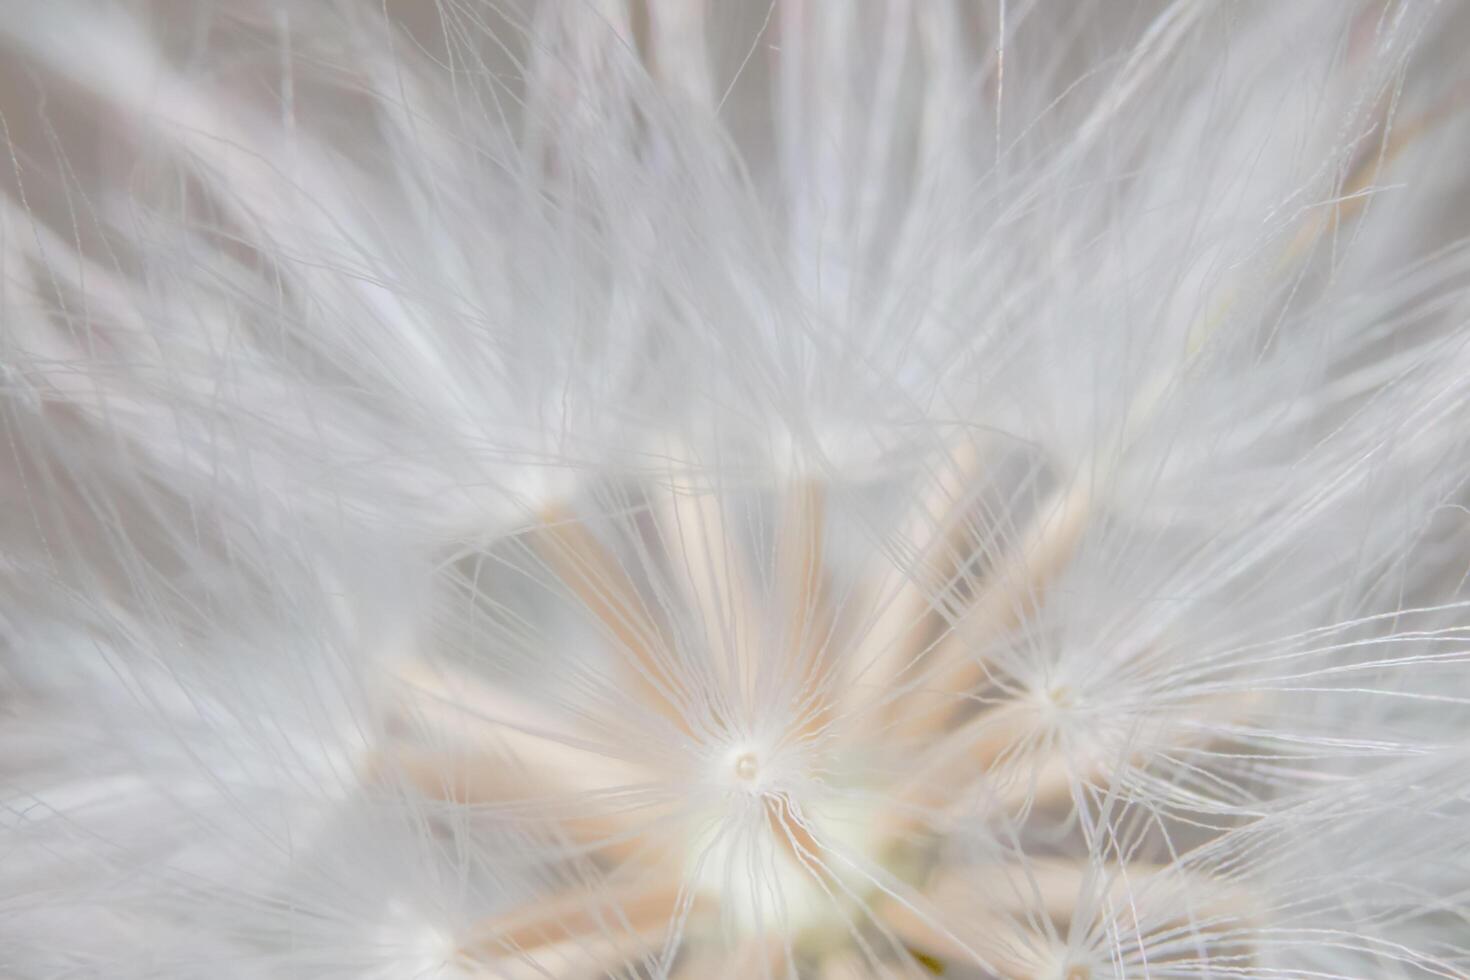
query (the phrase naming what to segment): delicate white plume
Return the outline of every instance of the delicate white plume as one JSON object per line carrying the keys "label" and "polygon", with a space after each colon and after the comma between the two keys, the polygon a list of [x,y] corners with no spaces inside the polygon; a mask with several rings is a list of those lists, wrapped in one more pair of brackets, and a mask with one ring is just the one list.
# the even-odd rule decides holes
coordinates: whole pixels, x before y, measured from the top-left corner
{"label": "delicate white plume", "polygon": [[0,921],[0,973],[19,978],[809,978],[1466,977],[1470,969],[1470,174],[1470,9],[1427,2],[648,0],[0,2]]}

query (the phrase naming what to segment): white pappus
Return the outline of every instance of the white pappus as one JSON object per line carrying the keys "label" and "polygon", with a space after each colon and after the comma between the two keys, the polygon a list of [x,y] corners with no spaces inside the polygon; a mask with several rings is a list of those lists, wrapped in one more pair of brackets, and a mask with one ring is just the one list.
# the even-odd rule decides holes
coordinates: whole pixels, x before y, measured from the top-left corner
{"label": "white pappus", "polygon": [[967,978],[976,979],[1470,977],[1470,171],[1469,10],[1453,3],[984,0],[321,0],[0,0],[0,948],[0,973],[19,978]]}

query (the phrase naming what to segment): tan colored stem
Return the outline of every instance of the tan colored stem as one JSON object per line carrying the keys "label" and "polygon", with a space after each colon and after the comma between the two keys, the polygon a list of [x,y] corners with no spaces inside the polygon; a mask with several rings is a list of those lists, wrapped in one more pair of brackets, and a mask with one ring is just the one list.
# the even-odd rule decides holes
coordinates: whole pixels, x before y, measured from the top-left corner
{"label": "tan colored stem", "polygon": [[787,951],[784,942],[767,938],[750,938],[737,942],[732,950],[719,947],[704,949],[695,954],[684,957],[670,975],[673,980],[775,980],[789,976],[786,969]]}
{"label": "tan colored stem", "polygon": [[861,956],[854,953],[842,953],[825,958],[821,965],[820,980],[869,980],[874,974],[870,964],[865,963]]}
{"label": "tan colored stem", "polygon": [[484,965],[498,977],[597,977],[622,971],[626,966],[652,953],[664,940],[680,906],[680,891],[675,882],[664,879],[601,891],[576,891],[483,921],[472,928],[461,944],[460,956],[471,963]]}
{"label": "tan colored stem", "polygon": [[790,800],[783,796],[770,796],[765,799],[766,812],[774,838],[798,864],[815,874],[821,872],[821,867],[813,863],[819,861],[823,849],[805,826],[796,819]]}
{"label": "tan colored stem", "polygon": [[728,694],[733,698],[753,690],[758,662],[760,622],[743,557],[732,540],[725,522],[720,496],[709,488],[697,487],[685,481],[677,481],[660,502],[661,530],[677,578],[696,616],[707,655]]}
{"label": "tan colored stem", "polygon": [[382,750],[377,765],[380,771],[405,776],[425,795],[458,803],[502,804],[531,818],[539,812],[562,823],[578,840],[595,845],[610,843],[628,847],[637,845],[637,830],[656,820],[648,806],[611,805],[606,796],[622,791],[635,792],[659,785],[658,772],[596,751],[597,742],[547,728],[544,710],[506,691],[444,669],[434,670],[417,663],[399,670],[406,719],[432,737],[429,742],[393,745]]}
{"label": "tan colored stem", "polygon": [[866,601],[880,610],[848,653],[850,676],[845,693],[844,714],[864,714],[879,705],[891,694],[894,682],[913,668],[937,625],[933,600],[956,569],[956,539],[965,534],[965,511],[969,497],[967,491],[979,468],[979,455],[974,445],[967,441],[958,443],[936,468],[934,475],[919,495],[919,501],[902,522],[899,537],[910,553],[896,557],[885,553],[877,556],[881,566],[870,573],[871,586]]}
{"label": "tan colored stem", "polygon": [[[892,791],[890,807],[877,818],[880,831],[886,838],[901,839],[924,831],[943,831],[957,811],[974,799],[977,785],[994,795],[992,803],[1013,814],[1029,803],[1050,802],[1067,794],[1072,778],[1067,758],[1050,746],[1043,716],[1037,706],[1016,703],[986,711],[947,736],[919,761],[911,775]],[[1002,761],[1008,763],[1003,770],[997,770]]]}
{"label": "tan colored stem", "polygon": [[[1098,866],[1087,861],[1039,860],[942,872],[925,889],[926,915],[922,916],[890,898],[877,905],[878,916],[913,948],[946,961],[972,963],[977,954],[1003,970],[1006,977],[1054,976],[1065,963],[1057,959],[1063,951],[1050,948],[1040,936],[1045,918],[1060,932],[1102,940],[1111,935],[1139,934],[1146,947],[1149,934],[1195,922],[1205,934],[1246,922],[1255,905],[1241,889],[1196,872],[1144,862]],[[1081,933],[1072,924],[1080,916],[1085,923]]]}
{"label": "tan colored stem", "polygon": [[1087,862],[1056,859],[1036,859],[1028,861],[940,873],[925,890],[926,897],[939,908],[959,909],[981,905],[987,914],[1019,919],[1045,917],[1061,927],[1070,922],[1082,904],[1093,900],[1095,891],[1114,901],[1126,898],[1130,891],[1160,871],[1157,865],[1129,865],[1126,879],[1114,869],[1099,869]]}
{"label": "tan colored stem", "polygon": [[1282,259],[1282,264],[1288,264],[1302,256],[1325,231],[1360,216],[1373,196],[1373,184],[1385,170],[1417,141],[1430,132],[1456,111],[1462,111],[1468,89],[1462,86],[1432,109],[1415,118],[1401,122],[1390,119],[1386,110],[1381,121],[1385,127],[1392,123],[1387,140],[1363,147],[1354,159],[1339,191],[1326,207],[1313,210],[1304,225],[1288,245]]}
{"label": "tan colored stem", "polygon": [[929,914],[923,915],[904,904],[891,899],[878,901],[874,909],[875,916],[903,943],[912,950],[945,964],[967,964],[998,972],[1009,980],[1040,980],[1038,974],[1039,958],[1036,951],[1043,941],[1013,920],[970,907],[943,910],[941,922]]}
{"label": "tan colored stem", "polygon": [[380,775],[404,779],[425,796],[454,804],[492,807],[500,818],[513,825],[544,830],[550,821],[586,849],[615,862],[633,860],[658,861],[663,846],[652,838],[669,806],[661,796],[654,801],[634,795],[627,799],[555,787],[531,766],[509,766],[502,755],[400,746],[381,752],[376,763]]}
{"label": "tan colored stem", "polygon": [[[1033,807],[1047,807],[1069,802],[1082,784],[1105,784],[1120,777],[1119,766],[1141,764],[1171,751],[1201,748],[1210,742],[1208,731],[1182,727],[1181,718],[1245,718],[1259,695],[1233,693],[1202,697],[1147,725],[1129,724],[1116,731],[1126,731],[1132,743],[1112,749],[1107,735],[1096,732],[1088,747],[1062,744],[1046,713],[1044,702],[1013,702],[980,713],[943,738],[918,764],[911,776],[891,793],[891,808],[877,819],[887,837],[899,839],[927,831],[942,832],[955,820],[974,819],[993,809],[1015,818]],[[1066,704],[1058,704],[1055,711],[1066,712]]]}
{"label": "tan colored stem", "polygon": [[533,536],[534,547],[556,576],[571,590],[573,596],[601,627],[613,653],[618,657],[628,681],[641,700],[684,730],[687,726],[678,704],[684,692],[672,667],[667,638],[627,571],[584,524],[563,509],[551,508],[543,517],[545,526]]}
{"label": "tan colored stem", "polygon": [[1068,565],[1091,514],[1091,498],[1085,487],[1076,485],[1060,491],[1038,510],[1037,520],[1026,530],[1009,554],[986,574],[975,601],[946,638],[933,649],[923,673],[901,706],[902,712],[893,733],[895,737],[922,741],[948,726],[963,705],[961,697],[986,680],[985,651],[1034,616],[1040,608],[1047,586]]}
{"label": "tan colored stem", "polygon": [[807,482],[792,487],[787,494],[777,541],[777,587],[787,606],[786,671],[780,687],[801,714],[797,732],[805,736],[827,727],[834,712],[831,656],[828,649],[833,623],[828,577],[823,560],[825,520],[825,498],[820,485]]}

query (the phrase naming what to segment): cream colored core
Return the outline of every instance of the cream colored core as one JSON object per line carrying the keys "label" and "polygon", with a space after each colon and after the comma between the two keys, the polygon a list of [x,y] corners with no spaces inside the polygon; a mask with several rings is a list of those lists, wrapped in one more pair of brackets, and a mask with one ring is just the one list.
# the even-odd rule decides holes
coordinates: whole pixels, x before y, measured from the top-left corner
{"label": "cream colored core", "polygon": [[736,776],[742,780],[749,782],[755,779],[759,771],[758,760],[754,753],[748,752],[740,755],[735,761],[734,768]]}

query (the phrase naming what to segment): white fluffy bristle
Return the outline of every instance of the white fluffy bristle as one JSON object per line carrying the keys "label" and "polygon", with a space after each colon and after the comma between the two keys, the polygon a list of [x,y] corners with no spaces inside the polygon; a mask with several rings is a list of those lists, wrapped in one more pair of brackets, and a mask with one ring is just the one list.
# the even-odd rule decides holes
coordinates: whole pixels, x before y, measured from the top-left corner
{"label": "white fluffy bristle", "polygon": [[0,770],[0,975],[19,978],[705,979],[1470,977],[1470,174],[1470,7],[1426,2],[847,0],[320,0],[0,0]]}

